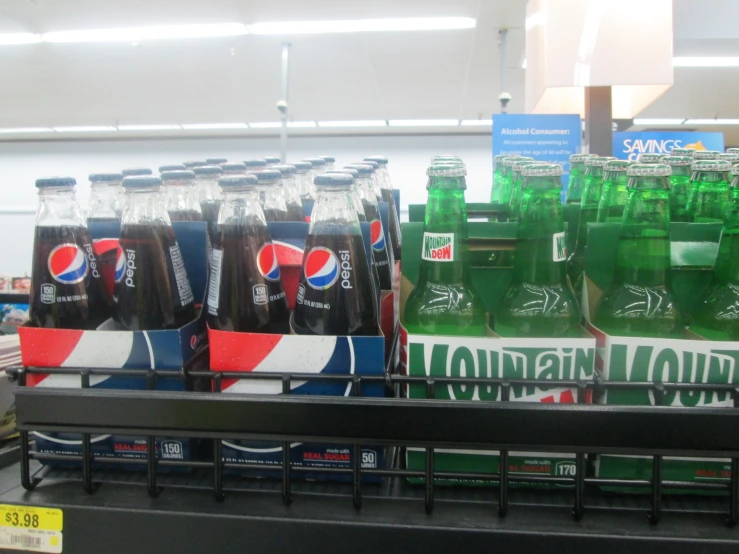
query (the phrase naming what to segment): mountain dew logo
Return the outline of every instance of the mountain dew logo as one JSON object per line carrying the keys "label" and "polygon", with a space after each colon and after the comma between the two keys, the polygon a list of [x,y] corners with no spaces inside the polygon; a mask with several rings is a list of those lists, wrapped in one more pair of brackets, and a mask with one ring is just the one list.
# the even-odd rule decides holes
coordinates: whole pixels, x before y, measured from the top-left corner
{"label": "mountain dew logo", "polygon": [[565,240],[565,232],[555,233],[553,236],[553,261],[558,262],[566,260],[567,256]]}
{"label": "mountain dew logo", "polygon": [[[558,380],[590,379],[593,375],[595,352],[592,341],[573,339],[572,343],[579,342],[583,347],[568,347],[567,341],[540,339],[539,343],[550,342],[536,347],[510,346],[495,346],[499,339],[475,339],[471,338],[447,339],[441,337],[409,335],[407,347],[407,369],[411,376],[429,376],[467,378],[495,378],[552,380],[553,387],[539,387],[517,384],[511,386],[510,400],[550,402],[572,402],[576,399],[570,389],[555,386]],[[482,400],[494,401],[501,400],[500,386],[475,386],[463,384],[452,384],[437,387],[437,399]],[[422,397],[425,393],[420,388],[416,395],[411,387],[411,397]]]}
{"label": "mountain dew logo", "polygon": [[[739,351],[735,350],[716,348],[716,342],[693,340],[680,341],[676,340],[664,341],[670,346],[661,346],[659,341],[650,343],[643,339],[611,339],[610,350],[607,357],[607,379],[611,381],[725,384],[737,384],[739,380]],[[733,406],[730,392],[714,391],[668,391],[664,395],[663,405],[692,407],[697,406]],[[654,404],[654,394],[652,390],[629,391],[614,391],[608,391],[608,403],[622,403],[636,405],[647,405]]]}
{"label": "mountain dew logo", "polygon": [[454,255],[454,233],[436,233],[424,232],[422,250],[422,260],[441,262],[451,262],[455,260]]}

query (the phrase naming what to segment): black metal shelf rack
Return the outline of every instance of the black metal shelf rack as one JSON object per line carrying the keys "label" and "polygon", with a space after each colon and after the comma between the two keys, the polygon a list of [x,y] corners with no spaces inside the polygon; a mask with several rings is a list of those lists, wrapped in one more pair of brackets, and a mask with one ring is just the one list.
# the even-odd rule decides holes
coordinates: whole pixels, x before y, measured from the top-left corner
{"label": "black metal shelf rack", "polygon": [[[190,377],[211,379],[216,392],[225,378],[281,379],[285,396],[256,396],[184,392],[89,389],[92,374],[141,375],[137,370],[56,369],[51,372],[80,374],[82,390],[22,387],[28,372],[50,373],[48,369],[26,368],[15,373],[20,383],[16,396],[21,462],[0,472],[1,503],[63,508],[65,552],[206,552],[281,551],[306,552],[345,548],[354,552],[469,551],[503,547],[512,552],[596,550],[603,552],[644,551],[737,552],[739,539],[739,409],[584,405],[585,397],[612,387],[651,387],[658,404],[665,391],[686,388],[727,392],[738,402],[739,390],[732,386],[672,384],[612,384],[599,382],[557,382],[577,390],[578,403],[566,405],[507,402],[514,380],[466,379],[465,383],[500,387],[502,402],[435,401],[435,386],[461,381],[450,378],[377,377],[190,372]],[[220,462],[223,439],[271,440],[283,444],[282,480],[252,479],[227,474],[234,466]],[[663,480],[662,458],[667,455],[731,458],[732,479],[701,486],[719,494],[713,496],[663,495],[663,488],[693,490],[697,485]],[[297,480],[296,473],[309,477],[310,470],[291,465],[287,450],[292,441],[347,445],[353,453],[351,468],[332,472],[346,474],[347,484]],[[146,473],[96,469],[101,461],[91,456],[90,435],[110,433],[147,436]],[[576,453],[576,477],[534,477],[508,473],[507,452],[512,450]],[[652,455],[654,476],[648,480],[608,480],[587,476],[588,456],[597,453]],[[433,468],[433,453],[438,448],[501,450],[500,470],[482,474],[441,473]],[[211,440],[210,456],[195,462],[162,461],[154,458],[154,436],[195,437]],[[32,430],[82,433],[84,453],[76,457],[39,454],[29,450]],[[354,397],[300,396],[289,394],[291,380],[341,379],[351,382]],[[381,381],[390,389],[411,384],[424,384],[428,399],[361,398],[362,387]],[[394,462],[385,468],[369,469],[361,467],[359,449],[366,444],[382,445],[394,452]],[[403,469],[402,450],[410,446],[427,449],[425,471]],[[489,482],[490,488],[449,488],[436,485],[434,478],[469,477]],[[65,470],[40,467],[38,459],[75,459],[82,468]],[[645,488],[643,496],[601,492],[599,486],[616,484]],[[157,466],[190,466],[190,473],[160,474]],[[569,487],[538,491],[516,485],[545,483]],[[149,386],[173,374],[149,370]],[[363,483],[364,475],[381,475],[383,484]],[[408,485],[407,477],[425,477],[425,486]]]}

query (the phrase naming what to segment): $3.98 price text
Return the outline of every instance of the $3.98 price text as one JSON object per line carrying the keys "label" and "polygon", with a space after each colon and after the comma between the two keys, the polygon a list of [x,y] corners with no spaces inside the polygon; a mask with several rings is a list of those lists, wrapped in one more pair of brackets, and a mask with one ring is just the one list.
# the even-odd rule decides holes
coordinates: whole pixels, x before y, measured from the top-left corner
{"label": "$3.98 price text", "polygon": [[5,512],[5,523],[14,527],[31,528],[39,528],[39,516],[36,514],[13,512]]}

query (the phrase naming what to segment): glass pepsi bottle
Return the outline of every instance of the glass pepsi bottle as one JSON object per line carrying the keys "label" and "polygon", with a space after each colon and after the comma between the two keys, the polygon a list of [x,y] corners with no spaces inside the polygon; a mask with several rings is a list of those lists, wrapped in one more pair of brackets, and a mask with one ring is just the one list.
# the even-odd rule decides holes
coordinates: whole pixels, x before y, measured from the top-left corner
{"label": "glass pepsi bottle", "polygon": [[309,162],[311,165],[311,173],[310,171],[311,178],[311,182],[315,184],[315,178],[324,172],[326,167],[326,162],[321,158],[308,158],[302,161]]}
{"label": "glass pepsi bottle", "polygon": [[245,171],[248,173],[252,173],[258,171],[266,170],[268,167],[268,162],[264,159],[251,159],[247,160],[244,160]]}
{"label": "glass pepsi bottle", "polygon": [[208,323],[211,329],[226,331],[285,334],[289,333],[289,308],[281,280],[280,270],[263,211],[259,200],[258,181],[255,175],[221,177],[219,183],[224,195],[218,221],[218,233],[213,250],[207,303],[208,307]]}
{"label": "glass pepsi bottle", "polygon": [[381,290],[392,290],[392,277],[394,265],[394,259],[392,255],[392,249],[387,247],[384,230],[380,216],[379,206],[376,199],[372,177],[372,167],[366,164],[353,164],[350,168],[356,170],[358,174],[355,180],[365,219],[370,225],[370,231],[373,263],[376,267]]}
{"label": "glass pepsi bottle", "polygon": [[267,164],[267,168],[271,168],[282,163],[280,158],[275,156],[266,156],[263,158]]}
{"label": "glass pepsi bottle", "polygon": [[195,316],[194,299],[182,257],[161,192],[161,178],[150,176],[124,178],[125,201],[121,225],[119,260],[116,265],[115,306],[115,320],[126,329],[133,331],[178,328],[192,321]]}
{"label": "glass pepsi bottle", "polygon": [[312,168],[313,167],[311,163],[306,161],[296,162],[291,164],[296,168],[296,184],[300,193],[301,199],[304,203],[315,200],[315,192],[311,176]]}
{"label": "glass pepsi bottle", "polygon": [[199,167],[207,166],[208,165],[206,161],[204,160],[190,160],[192,161],[187,161],[183,162],[184,167],[187,169],[194,170],[194,168]]}
{"label": "glass pepsi bottle", "polygon": [[218,165],[222,170],[222,175],[243,175],[247,172],[245,164],[238,162],[228,162]]}
{"label": "glass pepsi bottle", "polygon": [[195,188],[196,198],[200,206],[203,219],[208,224],[208,233],[211,244],[214,243],[216,235],[218,214],[221,203],[221,193],[218,184],[218,180],[223,172],[221,166],[199,166],[192,169],[195,177]]}
{"label": "glass pepsi bottle", "polygon": [[122,192],[122,183],[123,175],[120,173],[96,173],[89,176],[91,191],[88,207],[88,212],[87,219],[88,225],[93,222],[116,222],[120,221],[121,209],[119,200]]}
{"label": "glass pepsi bottle", "polygon": [[179,171],[167,171],[161,174],[162,187],[164,196],[165,206],[169,215],[170,221],[203,221],[203,217],[200,205],[197,200],[197,194],[195,186],[195,177],[194,172],[187,170],[181,170]]}
{"label": "glass pepsi bottle", "polygon": [[334,156],[329,156],[323,155],[318,157],[324,160],[325,162],[324,170],[326,171],[331,170],[335,168],[335,161],[336,161]]}
{"label": "glass pepsi bottle", "polygon": [[153,175],[152,170],[147,168],[128,168],[122,170],[121,174],[125,177],[136,176],[148,176]]}
{"label": "glass pepsi bottle", "polygon": [[206,161],[207,165],[220,165],[228,162],[228,159],[224,158],[207,158]]}
{"label": "glass pepsi bottle", "polygon": [[256,171],[251,174],[257,178],[258,184],[257,189],[260,203],[262,207],[265,217],[268,222],[285,222],[289,221],[287,207],[282,193],[281,182],[281,173],[277,170],[266,170]]}
{"label": "glass pepsi bottle", "polygon": [[349,194],[354,180],[349,174],[323,174],[315,178],[317,194],[308,235],[292,324],[295,334],[373,336],[378,334],[378,319],[376,294],[355,208]]}
{"label": "glass pepsi bottle", "polygon": [[393,184],[388,167],[389,162],[387,156],[371,156],[365,159],[379,164],[377,171],[377,183],[379,186],[380,200],[388,203],[388,211],[389,215],[388,220],[389,230],[388,234],[390,238],[392,255],[394,260],[401,260],[402,240],[398,208],[395,202],[395,198],[393,190]]}
{"label": "glass pepsi bottle", "polygon": [[36,215],[29,312],[31,324],[37,327],[64,329],[94,329],[112,315],[112,306],[103,284],[100,267],[75,194],[76,180],[70,177],[54,177],[36,180],[39,197],[39,203]]}
{"label": "glass pepsi bottle", "polygon": [[287,164],[276,164],[271,166],[271,169],[279,171],[281,175],[281,187],[282,193],[287,209],[288,217],[288,221],[299,222],[304,222],[305,219],[303,211],[302,202],[296,181],[296,170],[295,166]]}

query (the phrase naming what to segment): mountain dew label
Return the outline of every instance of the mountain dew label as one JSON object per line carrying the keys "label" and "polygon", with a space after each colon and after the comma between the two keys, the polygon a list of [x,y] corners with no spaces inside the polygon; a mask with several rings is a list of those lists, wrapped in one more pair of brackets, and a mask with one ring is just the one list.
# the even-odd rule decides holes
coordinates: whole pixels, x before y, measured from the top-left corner
{"label": "mountain dew label", "polygon": [[555,233],[553,236],[553,261],[558,262],[565,261],[567,257],[565,238],[565,232]]}
{"label": "mountain dew label", "polygon": [[451,262],[455,261],[454,252],[454,246],[455,238],[454,233],[438,233],[424,232],[422,247],[422,259],[437,262]]}
{"label": "mountain dew label", "polygon": [[[656,383],[669,383],[739,384],[739,342],[619,337],[609,336],[592,327],[590,331],[596,336],[598,344],[596,364],[605,381]],[[714,482],[729,479],[731,475],[729,459],[690,457],[664,457],[663,462],[663,478],[671,481]],[[597,476],[604,478],[642,479],[651,476],[652,458],[644,456],[600,455],[596,464]],[[681,407],[733,407],[733,401],[729,392],[684,390],[677,391],[665,390],[661,405]],[[654,390],[647,388],[640,390],[609,390],[599,401],[610,405],[656,405]],[[667,493],[680,491],[665,490]]]}
{"label": "mountain dew label", "polygon": [[[573,403],[577,401],[577,392],[574,388],[557,386],[557,380],[592,379],[596,356],[594,339],[537,339],[535,347],[530,339],[485,338],[410,335],[401,327],[401,355],[405,370],[410,376],[529,379],[552,381],[551,386],[527,386],[523,384],[511,385],[509,401],[556,403]],[[575,455],[568,453],[509,452],[510,475],[540,475],[574,477],[576,472]],[[441,472],[482,472],[498,471],[500,460],[499,451],[462,451],[450,449],[434,449],[435,470]],[[484,401],[502,401],[500,387],[456,384],[436,385],[435,395],[437,399]],[[425,452],[421,449],[409,447],[406,451],[406,464],[409,469],[422,470],[425,466]],[[436,478],[437,483],[476,486],[491,486],[490,482],[471,479],[454,479]],[[425,398],[425,386],[412,385],[408,390],[409,398]],[[413,482],[422,482],[422,479],[409,479]]]}

